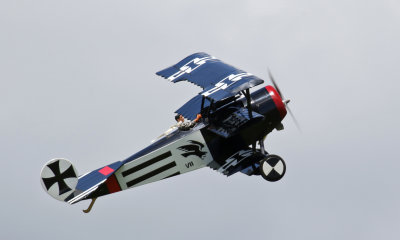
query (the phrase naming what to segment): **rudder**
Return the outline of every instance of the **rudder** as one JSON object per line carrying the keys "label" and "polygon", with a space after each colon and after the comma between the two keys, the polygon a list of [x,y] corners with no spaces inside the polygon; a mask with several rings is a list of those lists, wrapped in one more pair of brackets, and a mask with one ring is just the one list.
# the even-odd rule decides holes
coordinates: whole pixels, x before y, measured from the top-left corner
{"label": "rudder", "polygon": [[74,192],[78,183],[78,174],[75,168],[69,160],[60,158],[56,158],[58,159],[53,159],[46,163],[41,172],[41,183],[44,189],[49,195],[58,200],[63,201],[72,193]]}

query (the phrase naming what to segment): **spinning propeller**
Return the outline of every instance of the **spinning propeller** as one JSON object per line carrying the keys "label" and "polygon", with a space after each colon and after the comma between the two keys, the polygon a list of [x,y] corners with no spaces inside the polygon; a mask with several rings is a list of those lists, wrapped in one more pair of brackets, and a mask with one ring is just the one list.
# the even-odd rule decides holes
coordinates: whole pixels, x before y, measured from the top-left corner
{"label": "spinning propeller", "polygon": [[294,115],[290,109],[288,105],[288,104],[290,101],[290,99],[286,99],[280,90],[272,75],[272,74],[269,69],[268,71],[269,77],[273,85],[273,86],[276,90],[280,96],[283,100],[283,104],[284,103],[286,108],[290,114],[297,128],[298,128],[300,132],[301,130],[300,126]]}

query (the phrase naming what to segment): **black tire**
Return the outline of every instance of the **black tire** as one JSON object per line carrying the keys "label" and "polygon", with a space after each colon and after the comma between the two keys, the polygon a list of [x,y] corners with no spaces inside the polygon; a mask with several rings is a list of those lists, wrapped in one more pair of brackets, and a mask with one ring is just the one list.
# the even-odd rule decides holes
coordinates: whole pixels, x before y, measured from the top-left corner
{"label": "black tire", "polygon": [[262,177],[266,180],[271,182],[275,182],[278,181],[285,175],[286,171],[286,165],[284,161],[280,156],[271,154],[267,156],[267,157],[260,161],[260,164],[259,169]]}

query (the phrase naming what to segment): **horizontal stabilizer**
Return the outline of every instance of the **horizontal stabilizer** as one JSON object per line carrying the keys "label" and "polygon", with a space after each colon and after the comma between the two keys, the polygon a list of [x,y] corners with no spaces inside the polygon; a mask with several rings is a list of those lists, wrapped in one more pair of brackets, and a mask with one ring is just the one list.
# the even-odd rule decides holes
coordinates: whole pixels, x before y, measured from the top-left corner
{"label": "horizontal stabilizer", "polygon": [[[79,177],[79,180],[75,190],[69,197],[65,199],[68,203],[73,204],[79,201],[87,199],[98,189],[99,189],[100,185],[106,182],[110,179],[116,177],[112,174],[114,173],[124,164],[120,161],[113,163],[104,167],[98,169],[83,175]],[[117,184],[119,183],[114,183]]]}

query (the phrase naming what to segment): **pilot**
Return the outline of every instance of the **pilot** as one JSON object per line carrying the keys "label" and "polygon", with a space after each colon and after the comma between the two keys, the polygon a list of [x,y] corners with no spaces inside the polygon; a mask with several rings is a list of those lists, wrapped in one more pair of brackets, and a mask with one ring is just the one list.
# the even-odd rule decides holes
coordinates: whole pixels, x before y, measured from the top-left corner
{"label": "pilot", "polygon": [[187,122],[185,122],[185,120],[183,116],[179,114],[178,113],[175,117],[175,119],[177,122],[176,126],[177,126],[179,130],[181,130],[185,131],[189,130],[195,126],[202,116],[201,114],[197,114],[197,116],[195,120]]}

